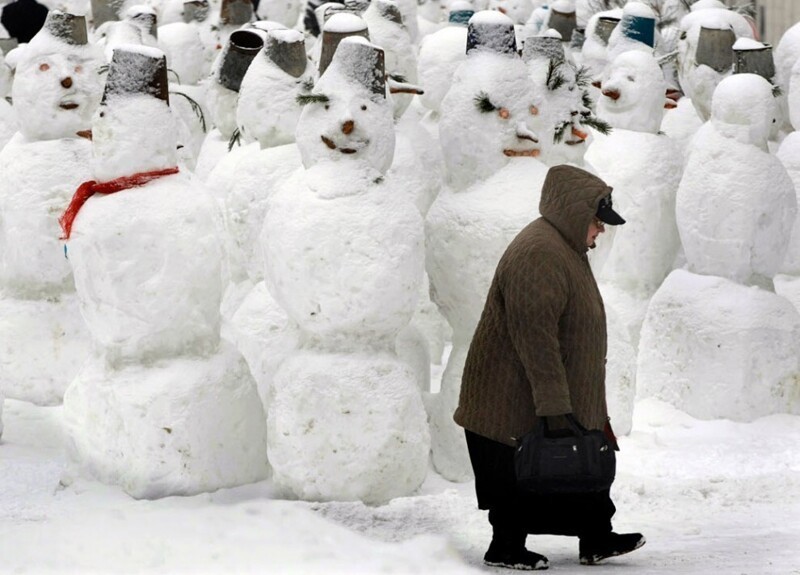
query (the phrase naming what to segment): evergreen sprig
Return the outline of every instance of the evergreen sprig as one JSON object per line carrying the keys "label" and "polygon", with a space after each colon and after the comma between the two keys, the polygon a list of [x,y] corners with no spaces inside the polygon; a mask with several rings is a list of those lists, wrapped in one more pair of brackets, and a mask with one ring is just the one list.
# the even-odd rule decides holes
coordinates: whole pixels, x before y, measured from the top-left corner
{"label": "evergreen sprig", "polygon": [[590,73],[587,67],[581,66],[575,70],[575,82],[578,87],[583,88],[587,88],[591,81]]}
{"label": "evergreen sprig", "polygon": [[313,78],[309,77],[310,78],[307,78],[302,82],[301,87],[302,91],[306,92],[310,92],[313,90],[314,86],[314,82]]}
{"label": "evergreen sprig", "polygon": [[593,115],[588,115],[590,116],[584,117],[581,121],[583,125],[589,126],[593,128],[600,133],[604,135],[610,134],[612,130],[612,126],[605,121]]}
{"label": "evergreen sprig", "polygon": [[234,131],[229,141],[228,146],[228,152],[231,152],[234,146],[234,145],[241,146],[241,135],[238,126]]}
{"label": "evergreen sprig", "polygon": [[168,93],[182,96],[188,101],[193,111],[197,116],[200,120],[202,129],[205,134],[207,131],[207,126],[202,108],[198,102],[186,94],[182,92],[178,91],[171,91]]}
{"label": "evergreen sprig", "polygon": [[407,83],[407,78],[404,76],[400,74],[387,74],[388,78],[389,78],[398,83]]}
{"label": "evergreen sprig", "polygon": [[481,113],[490,113],[497,110],[497,108],[491,101],[487,93],[482,91],[474,98],[474,102],[476,106]]}
{"label": "evergreen sprig", "polygon": [[299,94],[296,98],[297,105],[304,106],[313,103],[329,103],[329,97],[323,94]]}
{"label": "evergreen sprig", "polygon": [[568,127],[571,128],[571,121],[563,121],[555,127],[554,132],[554,142],[559,143],[563,138],[566,132]]}
{"label": "evergreen sprig", "polygon": [[560,71],[559,69],[560,65],[555,63],[552,59],[549,62],[546,83],[548,90],[555,91],[566,83],[566,79]]}

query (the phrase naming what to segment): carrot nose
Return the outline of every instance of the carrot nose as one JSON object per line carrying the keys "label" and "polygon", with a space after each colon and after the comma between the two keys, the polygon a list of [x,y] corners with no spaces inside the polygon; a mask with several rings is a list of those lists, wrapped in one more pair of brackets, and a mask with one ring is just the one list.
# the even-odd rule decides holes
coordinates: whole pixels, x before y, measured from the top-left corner
{"label": "carrot nose", "polygon": [[616,101],[620,96],[620,94],[618,90],[608,89],[604,89],[601,94],[612,99]]}
{"label": "carrot nose", "polygon": [[66,77],[61,80],[60,84],[65,88],[69,88],[72,86],[73,82],[71,78],[72,77]]}
{"label": "carrot nose", "polygon": [[571,130],[572,135],[582,140],[586,140],[587,139],[589,134],[573,126]]}
{"label": "carrot nose", "polygon": [[347,135],[348,135],[353,131],[354,127],[354,121],[350,120],[348,120],[342,124],[342,132]]}

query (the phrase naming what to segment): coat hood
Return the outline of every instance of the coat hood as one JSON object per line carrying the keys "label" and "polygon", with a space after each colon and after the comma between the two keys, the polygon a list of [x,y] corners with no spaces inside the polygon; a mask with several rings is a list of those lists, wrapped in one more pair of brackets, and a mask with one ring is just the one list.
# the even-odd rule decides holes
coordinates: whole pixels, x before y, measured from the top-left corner
{"label": "coat hood", "polygon": [[569,244],[577,251],[582,254],[587,251],[586,240],[589,226],[597,211],[600,200],[610,194],[613,190],[602,179],[582,169],[569,165],[558,165],[549,169],[543,185],[539,208],[540,215],[557,229]]}

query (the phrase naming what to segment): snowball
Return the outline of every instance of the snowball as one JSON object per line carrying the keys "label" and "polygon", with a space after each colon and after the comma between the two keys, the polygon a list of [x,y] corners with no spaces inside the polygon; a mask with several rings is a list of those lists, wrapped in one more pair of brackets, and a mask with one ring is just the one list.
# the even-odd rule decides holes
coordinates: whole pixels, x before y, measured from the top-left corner
{"label": "snowball", "polygon": [[74,293],[62,293],[57,298],[43,299],[0,297],[0,378],[2,390],[8,398],[17,399],[41,405],[56,405],[61,403],[65,391],[88,357],[91,349],[88,330],[80,314],[77,297]]}
{"label": "snowball", "polygon": [[357,15],[343,12],[332,15],[325,23],[323,30],[329,32],[344,34],[359,32],[363,31],[367,29],[367,25],[365,21]]}
{"label": "snowball", "polygon": [[469,25],[474,26],[512,26],[513,22],[509,17],[499,11],[489,10],[483,10],[475,13],[469,20]]}
{"label": "snowball", "polygon": [[575,6],[573,0],[555,0],[551,7],[552,10],[563,14],[570,14],[575,12]]}
{"label": "snowball", "polygon": [[[800,194],[800,132],[792,132],[782,142],[775,156],[782,162],[794,184],[795,194]],[[780,269],[782,273],[800,277],[800,210],[792,227],[791,238],[788,242],[788,249]],[[800,204],[800,196],[797,203]]]}
{"label": "snowball", "polygon": [[[529,139],[519,138],[520,132],[535,132],[534,119],[530,108],[538,103],[523,61],[516,56],[481,51],[472,53],[456,69],[451,87],[441,104],[442,111],[439,129],[448,183],[462,189],[495,173],[509,163],[514,154],[537,154],[540,146]],[[476,103],[484,98],[487,105],[496,108],[482,111]],[[500,106],[508,111],[507,119],[500,116]]]}
{"label": "snowball", "polygon": [[94,340],[106,353],[108,361],[152,362],[159,358],[189,353],[203,354],[215,349],[219,338],[219,310],[222,293],[221,274],[222,226],[217,207],[209,193],[195,180],[181,173],[156,179],[143,186],[89,198],[75,219],[69,250],[82,312]]}
{"label": "snowball", "polygon": [[628,1],[623,8],[623,15],[633,16],[643,18],[653,19],[656,17],[652,8],[643,2]]}
{"label": "snowball", "polygon": [[[384,174],[391,165],[395,146],[392,112],[389,101],[374,91],[381,83],[380,71],[375,65],[377,54],[374,47],[361,37],[349,37],[341,42],[330,65],[314,86],[313,93],[327,97],[327,102],[313,102],[304,106],[296,130],[297,141],[306,169],[322,163],[339,164],[343,170],[370,170],[377,172],[373,177]],[[352,131],[346,133],[345,122],[352,122]]]}
{"label": "snowball", "polygon": [[423,269],[423,236],[421,219],[416,208],[397,188],[390,179],[377,184],[371,179],[358,179],[344,163],[331,163],[321,167],[297,171],[269,199],[261,237],[266,264],[267,285],[277,301],[305,331],[327,340],[340,341],[342,345],[352,342],[392,343],[397,332],[409,322],[414,311]]}
{"label": "snowball", "polygon": [[345,501],[358,500],[373,504],[384,503],[392,498],[411,494],[421,485],[427,473],[430,442],[427,422],[417,386],[409,367],[391,355],[373,352],[362,354],[327,354],[306,351],[295,353],[282,363],[274,380],[275,395],[268,414],[268,454],[274,470],[273,479],[277,487],[304,499]]}
{"label": "snowball", "polygon": [[[55,41],[34,51],[25,50],[25,56],[17,63],[12,90],[12,97],[19,121],[20,131],[30,140],[45,140],[76,137],[75,133],[89,128],[92,115],[99,102],[102,91],[101,77],[98,73],[101,61],[93,51],[65,48],[66,44]],[[71,80],[68,88],[61,83],[67,78]]]}
{"label": "snowball", "polygon": [[703,419],[728,418],[744,422],[775,413],[800,413],[800,403],[792,389],[800,375],[796,342],[800,341],[800,315],[786,299],[768,291],[739,285],[723,278],[697,275],[679,269],[669,276],[652,300],[643,326],[638,363],[637,401],[651,396],[665,401],[695,417]]}
{"label": "snowball", "polygon": [[153,96],[140,94],[115,95],[102,104],[95,115],[92,128],[93,160],[93,171],[96,180],[103,182],[122,176],[174,167],[177,162],[176,148],[177,144],[176,122],[167,103]]}
{"label": "snowball", "polygon": [[639,51],[628,51],[619,55],[606,67],[601,80],[602,92],[597,105],[597,115],[615,128],[653,133],[657,133],[660,127],[664,112],[666,84],[660,67],[653,55]]}
{"label": "snowball", "polygon": [[304,37],[302,33],[296,30],[282,29],[275,29],[270,31],[270,36],[276,39],[277,41],[285,43],[295,43],[304,40]]}
{"label": "snowball", "polygon": [[177,22],[159,27],[159,44],[163,49],[166,56],[169,69],[177,74],[181,84],[195,85],[209,73],[210,66],[206,52],[201,42],[197,27],[183,22]]}
{"label": "snowball", "polygon": [[[680,242],[675,216],[675,200],[683,169],[683,160],[680,149],[666,136],[615,128],[608,137],[598,137],[589,148],[586,158],[598,171],[598,175],[613,188],[614,209],[626,219],[626,224],[614,228],[613,242],[608,242],[608,238],[600,238],[596,252],[607,252],[605,263],[597,273],[597,277],[626,290],[646,296],[652,295],[671,270]],[[637,325],[641,323],[642,317],[638,317]],[[635,342],[639,335],[633,332]]]}
{"label": "snowball", "polygon": [[423,38],[419,51],[419,60],[418,64],[419,81],[425,93],[419,97],[421,103],[427,108],[439,113],[441,109],[441,103],[451,86],[453,74],[459,63],[466,58],[467,29],[459,26],[443,28]]}
{"label": "snowball", "polygon": [[99,356],[87,362],[64,396],[64,417],[69,436],[68,448],[73,458],[85,472],[104,483],[118,484],[130,495],[137,498],[156,498],[175,495],[189,495],[258,481],[268,476],[265,415],[247,367],[240,354],[228,344],[223,344],[220,349],[207,357],[182,357],[165,360],[146,366],[136,363],[117,369],[109,368]]}
{"label": "snowball", "polygon": [[740,38],[733,44],[733,50],[739,51],[750,50],[759,50],[764,49],[766,45],[760,42],[753,39],[747,38]]}

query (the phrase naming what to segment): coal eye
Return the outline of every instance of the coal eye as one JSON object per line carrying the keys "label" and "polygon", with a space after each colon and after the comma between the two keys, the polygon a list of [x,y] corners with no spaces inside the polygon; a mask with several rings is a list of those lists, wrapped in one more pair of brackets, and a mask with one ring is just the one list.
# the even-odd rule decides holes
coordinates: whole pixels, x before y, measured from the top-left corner
{"label": "coal eye", "polygon": [[101,118],[105,116],[105,113],[101,111],[99,114],[99,118],[100,116]]}
{"label": "coal eye", "polygon": [[45,63],[41,63],[39,67],[39,70],[43,72],[49,70],[50,67],[49,64]]}
{"label": "coal eye", "polygon": [[367,110],[367,106],[366,105],[362,105],[361,108],[362,111],[366,111]]}
{"label": "coal eye", "polygon": [[329,110],[329,107],[331,107],[327,104],[325,104],[324,108],[325,110]]}
{"label": "coal eye", "polygon": [[635,81],[634,77],[629,75],[628,77],[627,75],[627,80],[631,82],[635,82]]}

